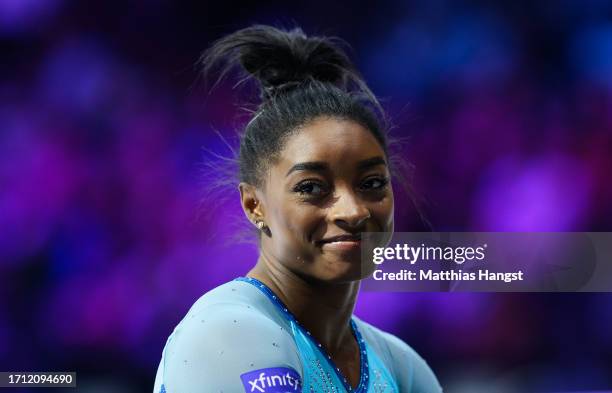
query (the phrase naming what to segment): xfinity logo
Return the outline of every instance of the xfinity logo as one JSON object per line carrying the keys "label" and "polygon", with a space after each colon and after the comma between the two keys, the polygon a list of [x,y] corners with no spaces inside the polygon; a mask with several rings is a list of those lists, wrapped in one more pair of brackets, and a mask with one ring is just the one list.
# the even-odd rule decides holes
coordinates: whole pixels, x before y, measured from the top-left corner
{"label": "xfinity logo", "polygon": [[297,391],[301,386],[301,380],[299,375],[294,369],[285,367],[276,367],[257,370],[240,375],[246,392],[251,393],[289,393]]}

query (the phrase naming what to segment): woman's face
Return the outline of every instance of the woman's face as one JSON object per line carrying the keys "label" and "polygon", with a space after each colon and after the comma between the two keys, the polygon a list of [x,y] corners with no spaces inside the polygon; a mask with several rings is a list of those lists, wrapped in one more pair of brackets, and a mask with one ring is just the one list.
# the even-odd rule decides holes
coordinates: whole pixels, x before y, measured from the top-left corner
{"label": "woman's face", "polygon": [[[384,152],[379,143],[367,129],[353,121],[321,117],[303,127],[286,141],[279,160],[271,167],[261,198],[264,221],[270,230],[271,236],[262,235],[262,251],[269,261],[282,264],[286,268],[303,277],[330,282],[347,282],[361,279],[371,275],[371,269],[361,265],[361,242],[353,239],[362,232],[392,232],[394,203],[389,172]],[[349,236],[344,239],[334,237]]]}

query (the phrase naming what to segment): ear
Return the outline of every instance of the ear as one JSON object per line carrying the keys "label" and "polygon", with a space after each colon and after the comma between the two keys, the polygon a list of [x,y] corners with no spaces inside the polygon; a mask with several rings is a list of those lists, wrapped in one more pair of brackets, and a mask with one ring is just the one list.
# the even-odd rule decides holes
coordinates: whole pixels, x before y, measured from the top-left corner
{"label": "ear", "polygon": [[264,207],[257,195],[256,189],[254,186],[244,182],[241,182],[238,187],[239,187],[241,201],[241,205],[245,214],[249,220],[253,223],[259,220],[265,220],[265,212]]}

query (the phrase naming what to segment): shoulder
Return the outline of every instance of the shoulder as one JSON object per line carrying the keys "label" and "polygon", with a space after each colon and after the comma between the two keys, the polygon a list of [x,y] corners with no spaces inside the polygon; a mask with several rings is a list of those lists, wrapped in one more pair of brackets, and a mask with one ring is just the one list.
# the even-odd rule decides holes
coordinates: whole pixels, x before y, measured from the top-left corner
{"label": "shoulder", "polygon": [[362,335],[366,341],[376,352],[384,363],[395,376],[402,392],[419,393],[441,393],[442,389],[435,375],[430,367],[424,359],[410,346],[398,337],[382,330],[354,316],[354,318]]}
{"label": "shoulder", "polygon": [[245,337],[246,331],[259,333],[268,338],[277,337],[281,338],[287,335],[287,323],[278,313],[264,294],[252,285],[242,281],[231,281],[213,289],[202,296],[195,302],[184,317],[174,329],[169,339],[173,345],[186,344],[206,343],[210,340],[217,342],[230,339],[232,343]]}
{"label": "shoulder", "polygon": [[262,292],[253,285],[244,281],[237,280],[233,280],[216,287],[202,295],[192,306],[185,317],[196,314],[209,309],[213,306],[217,306],[221,305],[226,306],[233,306],[249,308],[255,308],[265,314],[270,314],[269,311],[273,311],[270,302]]}
{"label": "shoulder", "polygon": [[156,380],[156,392],[159,393],[162,383],[168,393],[179,392],[240,391],[244,391],[243,376],[258,371],[272,373],[290,369],[296,374],[302,376],[298,352],[292,337],[284,321],[276,316],[263,300],[258,290],[248,283],[232,281],[214,289],[197,300],[182,321],[178,324],[166,342]]}

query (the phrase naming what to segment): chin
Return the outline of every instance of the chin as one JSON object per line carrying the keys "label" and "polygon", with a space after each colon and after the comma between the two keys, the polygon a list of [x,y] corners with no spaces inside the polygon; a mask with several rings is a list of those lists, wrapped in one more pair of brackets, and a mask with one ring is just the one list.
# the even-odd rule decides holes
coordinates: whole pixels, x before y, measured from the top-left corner
{"label": "chin", "polygon": [[363,271],[360,260],[336,260],[334,261],[325,261],[321,269],[316,269],[319,270],[315,276],[321,281],[329,283],[345,283],[359,281],[369,276],[374,271]]}

